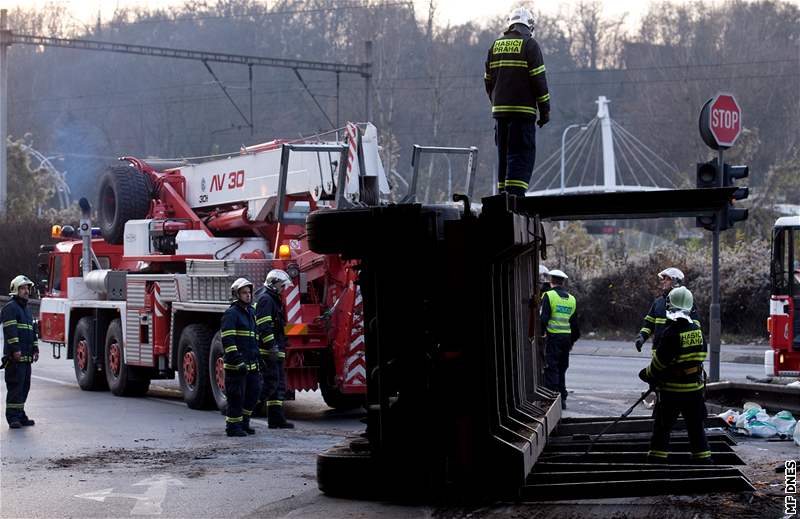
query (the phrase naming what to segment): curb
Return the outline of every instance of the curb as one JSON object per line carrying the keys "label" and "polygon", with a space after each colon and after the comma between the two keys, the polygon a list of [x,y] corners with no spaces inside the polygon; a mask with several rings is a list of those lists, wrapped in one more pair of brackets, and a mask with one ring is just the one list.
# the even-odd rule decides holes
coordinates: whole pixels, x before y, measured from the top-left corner
{"label": "curb", "polygon": [[[571,355],[588,356],[613,357],[640,358],[644,361],[649,359],[649,355],[622,351],[612,348],[606,350],[602,348],[588,348],[584,351],[576,350],[571,351]],[[750,364],[763,366],[764,360],[763,354],[759,355],[749,354],[738,354],[731,352],[726,352],[721,355],[721,362],[744,364]]]}

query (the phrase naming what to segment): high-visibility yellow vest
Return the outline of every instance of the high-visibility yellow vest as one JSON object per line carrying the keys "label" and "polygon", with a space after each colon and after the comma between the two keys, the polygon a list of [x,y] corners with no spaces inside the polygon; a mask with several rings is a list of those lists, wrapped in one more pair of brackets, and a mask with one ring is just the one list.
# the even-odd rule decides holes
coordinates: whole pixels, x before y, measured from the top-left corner
{"label": "high-visibility yellow vest", "polygon": [[571,328],[569,320],[576,310],[576,300],[574,296],[570,294],[565,298],[560,297],[556,290],[551,290],[546,293],[550,304],[551,313],[546,330],[548,334],[567,334],[571,333]]}

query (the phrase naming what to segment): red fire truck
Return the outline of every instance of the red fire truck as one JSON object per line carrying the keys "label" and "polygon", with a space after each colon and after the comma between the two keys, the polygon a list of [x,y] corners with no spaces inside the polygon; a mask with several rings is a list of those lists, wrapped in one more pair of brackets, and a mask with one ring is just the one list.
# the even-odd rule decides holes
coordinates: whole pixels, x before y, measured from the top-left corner
{"label": "red fire truck", "polygon": [[778,218],[773,228],[771,265],[770,269],[771,287],[770,316],[768,320],[768,327],[772,351],[768,351],[765,358],[766,375],[773,376],[800,377],[800,216]]}

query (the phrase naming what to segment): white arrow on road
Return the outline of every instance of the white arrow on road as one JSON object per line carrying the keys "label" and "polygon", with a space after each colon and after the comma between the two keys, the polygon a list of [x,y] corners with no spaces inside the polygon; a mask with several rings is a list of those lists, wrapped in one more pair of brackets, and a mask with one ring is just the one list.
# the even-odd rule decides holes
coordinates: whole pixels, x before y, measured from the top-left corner
{"label": "white arrow on road", "polygon": [[82,494],[76,495],[74,497],[103,502],[108,498],[128,498],[136,501],[134,506],[130,513],[132,515],[158,515],[162,513],[162,504],[166,496],[168,486],[183,486],[183,482],[169,475],[164,474],[151,477],[134,484],[133,486],[144,486],[148,487],[143,494],[113,493],[113,487]]}

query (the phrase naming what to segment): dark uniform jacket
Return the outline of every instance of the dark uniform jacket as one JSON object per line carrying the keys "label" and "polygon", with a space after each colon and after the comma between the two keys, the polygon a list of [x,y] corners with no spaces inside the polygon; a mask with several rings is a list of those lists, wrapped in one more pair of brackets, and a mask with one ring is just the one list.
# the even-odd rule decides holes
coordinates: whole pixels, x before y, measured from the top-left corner
{"label": "dark uniform jacket", "polygon": [[[279,352],[285,352],[287,339],[285,333],[286,318],[283,303],[280,295],[275,293],[270,290],[265,290],[259,296],[256,305],[256,320],[260,342],[260,353],[265,356],[275,349]],[[279,354],[280,357],[284,356]]]}
{"label": "dark uniform jacket", "polygon": [[0,316],[2,321],[4,341],[3,356],[7,357],[6,361],[10,361],[15,352],[21,352],[20,362],[33,362],[33,354],[39,354],[37,336],[32,316],[26,300],[14,296],[2,309]]}
{"label": "dark uniform jacket", "polygon": [[250,371],[258,369],[259,351],[256,330],[255,314],[251,306],[235,301],[223,315],[221,325],[221,334],[224,351],[224,367],[228,370],[241,370],[244,365]]}
{"label": "dark uniform jacket", "polygon": [[486,90],[492,102],[492,113],[495,118],[509,117],[526,118],[536,118],[537,110],[543,114],[549,114],[550,104],[544,64],[541,51],[537,42],[529,34],[523,34],[515,30],[506,32],[494,42],[488,52],[484,77]]}
{"label": "dark uniform jacket", "polygon": [[[653,340],[653,347],[657,349],[660,337],[666,324],[666,314],[667,296],[663,294],[654,300],[647,314],[643,319],[640,331],[640,334],[646,342],[648,338],[652,336]],[[699,328],[700,325],[699,316],[693,306],[690,315],[693,321]]]}
{"label": "dark uniform jacket", "polygon": [[668,320],[663,328],[658,347],[653,349],[651,362],[646,369],[646,378],[653,382],[660,390],[676,393],[685,393],[702,390],[704,386],[704,378],[703,363],[707,355],[707,345],[700,327],[695,323],[684,319]]}

